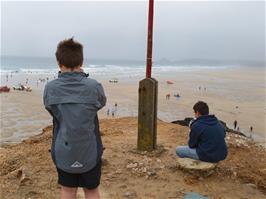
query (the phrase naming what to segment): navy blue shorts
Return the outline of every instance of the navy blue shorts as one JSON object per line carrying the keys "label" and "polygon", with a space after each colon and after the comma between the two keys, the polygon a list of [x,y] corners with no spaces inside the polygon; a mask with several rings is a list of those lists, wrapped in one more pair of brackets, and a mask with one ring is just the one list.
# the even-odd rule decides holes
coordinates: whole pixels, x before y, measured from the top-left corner
{"label": "navy blue shorts", "polygon": [[94,168],[87,172],[79,174],[76,174],[68,173],[64,171],[57,168],[58,178],[58,184],[68,187],[81,187],[89,189],[94,189],[98,187],[100,183],[101,173],[101,161],[99,161],[99,162]]}

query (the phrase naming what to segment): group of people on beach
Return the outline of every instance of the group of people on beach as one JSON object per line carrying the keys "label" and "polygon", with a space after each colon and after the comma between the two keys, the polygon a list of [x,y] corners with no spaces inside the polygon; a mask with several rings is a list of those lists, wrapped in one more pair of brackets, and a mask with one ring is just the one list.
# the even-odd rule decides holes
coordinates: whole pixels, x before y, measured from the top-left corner
{"label": "group of people on beach", "polygon": [[[177,99],[179,99],[181,97],[179,93],[176,93],[172,95]],[[166,100],[170,100],[171,94],[169,93],[167,94],[166,95]]]}
{"label": "group of people on beach", "polygon": [[199,86],[198,89],[200,91],[202,90],[206,91],[208,89],[205,87]]}
{"label": "group of people on beach", "polygon": [[[238,131],[239,133],[240,129],[240,128],[236,119],[233,123],[234,130]],[[249,128],[250,138],[252,138],[253,126],[250,126]]]}
{"label": "group of people on beach", "polygon": [[[56,58],[61,72],[56,79],[48,82],[45,87],[43,97],[44,106],[53,118],[53,135],[51,151],[51,155],[57,171],[58,178],[58,182],[61,186],[61,199],[75,199],[78,187],[82,187],[86,198],[100,199],[100,196],[98,187],[100,183],[102,162],[103,147],[99,130],[99,122],[97,112],[105,106],[106,102],[106,97],[102,85],[94,79],[88,78],[81,68],[83,63],[83,45],[76,41],[71,38],[60,42],[57,47],[56,54]],[[193,106],[195,117],[190,126],[188,145],[176,147],[176,155],[181,158],[190,158],[202,161],[211,162],[218,162],[225,159],[227,155],[227,147],[225,141],[225,129],[215,116],[209,114],[209,108],[206,102],[200,101]],[[106,114],[114,116],[119,104],[115,103],[113,109],[108,109]]]}
{"label": "group of people on beach", "polygon": [[[40,78],[36,81],[36,85],[38,89],[39,83],[45,83],[49,82],[49,77],[45,77],[47,78]],[[55,77],[54,78],[55,80]]]}
{"label": "group of people on beach", "polygon": [[114,106],[108,108],[106,114],[108,116],[112,115],[110,116],[114,117],[117,113],[118,109],[118,104],[116,103],[115,102]]}

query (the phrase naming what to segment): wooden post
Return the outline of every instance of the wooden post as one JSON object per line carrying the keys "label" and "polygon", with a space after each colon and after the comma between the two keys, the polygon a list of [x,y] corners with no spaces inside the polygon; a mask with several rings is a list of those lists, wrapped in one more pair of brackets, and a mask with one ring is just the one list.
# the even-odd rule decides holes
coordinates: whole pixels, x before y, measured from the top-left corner
{"label": "wooden post", "polygon": [[155,79],[151,78],[146,78],[142,80],[141,80],[139,84],[139,99],[138,120],[138,150],[147,151],[151,151],[155,149],[156,149],[157,131],[157,113],[158,83]]}
{"label": "wooden post", "polygon": [[140,81],[139,86],[139,98],[138,121],[138,141],[137,146],[138,150],[151,151],[156,148],[157,132],[157,109],[158,87],[158,83],[155,79],[151,78],[152,62],[152,46],[153,24],[153,16],[154,0],[149,0],[149,4],[148,27],[147,49],[146,70],[146,78]]}

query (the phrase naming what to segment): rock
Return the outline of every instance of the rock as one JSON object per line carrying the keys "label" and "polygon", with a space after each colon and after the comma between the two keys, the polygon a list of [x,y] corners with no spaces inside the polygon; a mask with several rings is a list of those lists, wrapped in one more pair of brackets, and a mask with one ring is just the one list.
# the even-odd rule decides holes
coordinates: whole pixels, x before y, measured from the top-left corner
{"label": "rock", "polygon": [[183,168],[195,170],[210,170],[214,169],[217,165],[216,163],[212,163],[206,162],[201,161],[188,158],[177,158],[177,162],[178,166]]}
{"label": "rock", "polygon": [[31,180],[27,174],[26,176],[26,173],[23,168],[21,168],[17,170],[17,175],[16,173],[17,180],[18,178],[21,186],[27,184],[25,183]]}
{"label": "rock", "polygon": [[182,126],[189,126],[190,121],[194,119],[192,118],[186,118],[183,120],[179,120],[173,121],[170,123],[178,124]]}
{"label": "rock", "polygon": [[123,196],[127,198],[136,198],[137,194],[134,192],[129,192],[129,191],[123,194]]}
{"label": "rock", "polygon": [[102,166],[107,166],[109,163],[107,159],[103,158],[102,159]]}
{"label": "rock", "polygon": [[202,176],[202,175],[206,177],[207,176],[211,175],[214,171],[217,165],[216,163],[212,163],[206,162],[201,161],[188,158],[177,158],[177,166],[181,169],[185,170],[193,174],[197,175]]}
{"label": "rock", "polygon": [[152,176],[156,175],[156,172],[154,171],[148,171],[147,174],[148,176]]}
{"label": "rock", "polygon": [[138,163],[131,163],[127,165],[126,168],[129,169],[136,168],[138,165]]}
{"label": "rock", "polygon": [[252,188],[257,189],[257,186],[255,184],[251,183],[247,183],[246,186],[248,186]]}
{"label": "rock", "polygon": [[100,130],[100,135],[103,136],[105,135],[105,132],[101,131]]}
{"label": "rock", "polygon": [[160,169],[164,169],[165,167],[165,165],[162,165],[161,164]]}
{"label": "rock", "polygon": [[[235,129],[229,129],[231,128],[227,127],[226,123],[224,121],[220,120],[221,124],[223,125],[227,132],[228,132],[238,135],[242,137],[246,137],[247,136],[243,133],[239,131],[233,130]],[[183,119],[185,120],[179,120],[173,121],[170,123],[178,124],[182,126],[189,126],[190,121],[194,119],[189,117],[187,118]]]}
{"label": "rock", "polygon": [[118,188],[125,189],[127,188],[127,185],[122,185]]}
{"label": "rock", "polygon": [[30,181],[30,178],[23,176],[23,177],[20,181],[20,185],[25,185],[26,183],[26,182]]}
{"label": "rock", "polygon": [[147,172],[147,168],[145,167],[144,166],[141,170],[142,173],[146,173]]}
{"label": "rock", "polygon": [[118,169],[114,172],[117,174],[121,174],[122,172],[122,170],[120,169]]}
{"label": "rock", "polygon": [[132,194],[130,192],[126,192],[124,195],[124,196],[128,197]]}

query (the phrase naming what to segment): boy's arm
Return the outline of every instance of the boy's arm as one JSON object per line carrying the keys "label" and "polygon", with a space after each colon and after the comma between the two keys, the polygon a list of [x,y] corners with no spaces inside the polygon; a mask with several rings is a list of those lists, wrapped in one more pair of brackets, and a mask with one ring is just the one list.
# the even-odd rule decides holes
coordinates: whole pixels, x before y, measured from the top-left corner
{"label": "boy's arm", "polygon": [[99,83],[96,88],[97,90],[97,97],[98,105],[98,109],[100,109],[104,107],[106,103],[106,97],[104,91],[104,90],[101,84]]}
{"label": "boy's arm", "polygon": [[192,126],[189,136],[189,139],[188,144],[190,148],[196,148],[198,144],[199,140],[200,133],[199,132],[200,129],[195,129],[195,124],[194,127]]}
{"label": "boy's arm", "polygon": [[49,112],[51,116],[53,116],[52,111],[52,109],[50,105],[48,105],[47,101],[48,97],[48,93],[47,95],[48,92],[48,89],[47,84],[44,89],[43,98],[43,103],[45,107],[45,109]]}

